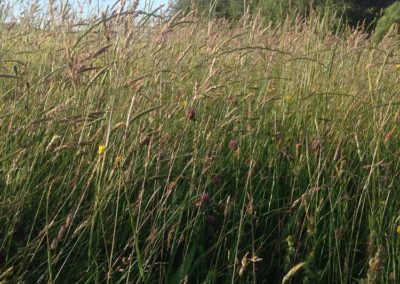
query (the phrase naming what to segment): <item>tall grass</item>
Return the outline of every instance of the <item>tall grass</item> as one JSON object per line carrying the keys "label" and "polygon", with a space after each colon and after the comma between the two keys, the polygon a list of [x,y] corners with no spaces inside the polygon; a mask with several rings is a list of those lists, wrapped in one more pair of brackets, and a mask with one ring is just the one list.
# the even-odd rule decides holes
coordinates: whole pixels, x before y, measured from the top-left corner
{"label": "tall grass", "polygon": [[245,17],[235,25],[222,20],[204,21],[194,13],[185,16],[178,14],[168,20],[152,20],[150,15],[124,12],[120,14],[107,14],[79,25],[70,18],[52,22],[24,19],[13,25],[3,25],[0,31],[0,225],[0,283],[57,283],[348,283],[357,280],[373,283],[399,282],[400,241],[396,229],[400,222],[399,96],[400,58],[398,37],[388,37],[376,46],[362,31],[345,28],[340,33],[330,31],[330,18],[313,16],[307,20],[289,19],[278,27],[266,26],[257,18]]}

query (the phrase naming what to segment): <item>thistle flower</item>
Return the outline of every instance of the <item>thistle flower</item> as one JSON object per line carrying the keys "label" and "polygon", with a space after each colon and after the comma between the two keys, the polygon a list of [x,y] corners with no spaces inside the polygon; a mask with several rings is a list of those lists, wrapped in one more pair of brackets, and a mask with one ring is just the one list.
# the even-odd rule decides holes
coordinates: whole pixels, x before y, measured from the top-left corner
{"label": "thistle flower", "polygon": [[239,145],[239,141],[237,140],[231,140],[230,142],[229,140],[228,146],[230,150],[235,151],[237,150]]}
{"label": "thistle flower", "polygon": [[106,150],[106,146],[104,144],[100,144],[102,145],[99,145],[98,150],[98,154],[100,155],[104,154]]}
{"label": "thistle flower", "polygon": [[187,112],[187,118],[190,120],[195,120],[195,116],[196,114],[194,108],[189,108],[189,110]]}

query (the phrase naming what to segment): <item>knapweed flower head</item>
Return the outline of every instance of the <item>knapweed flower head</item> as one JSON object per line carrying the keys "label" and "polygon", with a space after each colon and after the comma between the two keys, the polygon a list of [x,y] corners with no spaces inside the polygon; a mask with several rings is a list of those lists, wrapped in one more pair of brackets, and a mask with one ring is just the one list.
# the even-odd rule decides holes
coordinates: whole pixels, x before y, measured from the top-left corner
{"label": "knapweed flower head", "polygon": [[221,183],[222,179],[220,175],[214,175],[211,180],[212,184],[217,185],[219,185]]}
{"label": "knapweed flower head", "polygon": [[194,108],[189,108],[189,110],[187,112],[187,118],[190,120],[195,120],[195,116],[196,114]]}
{"label": "knapweed flower head", "polygon": [[228,146],[230,150],[235,151],[237,150],[239,145],[239,141],[237,140],[231,140],[230,142],[229,140]]}
{"label": "knapweed flower head", "polygon": [[98,150],[98,154],[100,155],[104,154],[106,150],[106,146],[104,144],[100,144],[102,145],[99,145]]}
{"label": "knapweed flower head", "polygon": [[208,192],[204,192],[201,197],[201,202],[204,203],[208,203],[210,200],[210,196]]}

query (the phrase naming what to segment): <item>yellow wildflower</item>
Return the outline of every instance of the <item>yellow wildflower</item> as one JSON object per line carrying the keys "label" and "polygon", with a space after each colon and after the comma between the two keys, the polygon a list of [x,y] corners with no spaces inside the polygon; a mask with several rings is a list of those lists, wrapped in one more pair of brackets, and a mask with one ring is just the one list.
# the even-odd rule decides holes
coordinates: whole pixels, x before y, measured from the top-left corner
{"label": "yellow wildflower", "polygon": [[400,70],[400,63],[399,63],[394,66],[398,67],[396,68]]}
{"label": "yellow wildflower", "polygon": [[102,144],[100,146],[99,144],[98,151],[99,156],[100,155],[104,154],[106,150],[106,146]]}
{"label": "yellow wildflower", "polygon": [[122,162],[123,158],[122,156],[118,156],[115,158],[115,162],[118,164]]}
{"label": "yellow wildflower", "polygon": [[396,229],[397,234],[399,234],[400,236],[400,225],[398,225]]}
{"label": "yellow wildflower", "polygon": [[285,101],[290,102],[292,101],[293,97],[289,95],[287,95],[284,97]]}
{"label": "yellow wildflower", "polygon": [[187,104],[187,101],[186,100],[182,100],[179,102],[179,106],[183,108],[186,108]]}

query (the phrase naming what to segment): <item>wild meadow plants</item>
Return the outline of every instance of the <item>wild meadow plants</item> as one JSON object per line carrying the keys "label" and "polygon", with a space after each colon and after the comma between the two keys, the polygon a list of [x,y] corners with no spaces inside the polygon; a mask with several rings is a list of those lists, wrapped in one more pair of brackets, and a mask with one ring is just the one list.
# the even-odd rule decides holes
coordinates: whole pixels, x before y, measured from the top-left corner
{"label": "wild meadow plants", "polygon": [[194,12],[185,15],[180,13],[163,20],[132,11],[118,12],[79,22],[68,16],[68,10],[49,22],[36,17],[24,17],[15,23],[2,23],[0,34],[0,283],[353,283],[398,283],[400,279],[400,93],[400,59],[399,38],[390,34],[377,44],[365,32],[341,26],[337,31],[330,29],[330,17],[311,15],[309,19],[290,19],[278,26],[267,25],[255,17],[246,16],[236,23],[212,19],[206,20]]}

